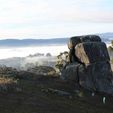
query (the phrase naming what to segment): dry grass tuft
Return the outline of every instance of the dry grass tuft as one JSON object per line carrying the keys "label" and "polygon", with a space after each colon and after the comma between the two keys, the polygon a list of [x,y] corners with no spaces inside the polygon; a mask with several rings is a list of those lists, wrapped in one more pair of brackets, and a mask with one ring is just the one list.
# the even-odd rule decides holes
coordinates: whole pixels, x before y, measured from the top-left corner
{"label": "dry grass tuft", "polygon": [[14,78],[9,78],[1,77],[0,80],[0,91],[7,91],[16,89],[17,85],[17,80],[12,79]]}
{"label": "dry grass tuft", "polygon": [[12,78],[6,78],[2,77],[1,79],[0,77],[0,85],[3,85],[4,83],[4,85],[17,83],[17,80],[15,80]]}

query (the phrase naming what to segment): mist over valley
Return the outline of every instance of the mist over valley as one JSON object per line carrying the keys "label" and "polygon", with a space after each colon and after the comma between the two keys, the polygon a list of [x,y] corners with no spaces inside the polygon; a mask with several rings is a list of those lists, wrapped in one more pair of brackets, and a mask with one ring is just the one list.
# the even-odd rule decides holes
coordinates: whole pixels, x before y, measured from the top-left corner
{"label": "mist over valley", "polygon": [[[31,66],[31,67],[40,65],[44,65],[54,67],[55,65],[56,60],[56,56],[60,54],[61,52],[68,51],[67,43],[69,38],[59,38],[55,39],[25,39],[21,40],[15,39],[16,40],[12,39],[0,40],[0,53],[1,51],[0,60],[0,66],[4,66],[13,67],[18,69],[22,69],[26,70],[27,68]],[[106,43],[108,47],[110,44],[111,46],[111,42],[113,39],[113,33],[104,33],[99,35],[102,39],[102,41]],[[113,53],[109,52],[111,57],[113,57]],[[50,55],[51,56],[47,56],[48,52]]]}

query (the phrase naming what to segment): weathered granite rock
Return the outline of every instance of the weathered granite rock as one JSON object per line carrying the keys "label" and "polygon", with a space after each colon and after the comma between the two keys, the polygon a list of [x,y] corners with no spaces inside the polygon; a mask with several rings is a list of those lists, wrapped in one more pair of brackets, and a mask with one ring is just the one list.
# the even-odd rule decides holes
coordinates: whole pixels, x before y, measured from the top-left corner
{"label": "weathered granite rock", "polygon": [[109,62],[97,62],[99,63],[90,64],[84,67],[85,66],[80,65],[78,70],[79,78],[79,82],[81,86],[91,90],[91,89],[94,90],[104,92],[108,92],[109,87],[112,91],[113,94],[113,91],[110,87],[112,86],[113,88],[112,82],[113,78],[111,69],[110,64]]}
{"label": "weathered granite rock", "polygon": [[85,36],[81,36],[80,38],[80,41],[81,43],[86,42],[90,42],[90,40],[91,42],[90,37],[92,37],[92,35],[88,36],[89,35]]}
{"label": "weathered granite rock", "polygon": [[70,49],[74,48],[77,44],[81,43],[80,37],[79,36],[77,37],[71,37],[68,42],[68,48]]}
{"label": "weathered granite rock", "polygon": [[85,64],[93,63],[103,61],[110,61],[110,59],[107,49],[106,44],[103,42],[99,43],[101,42],[87,42],[85,43],[81,43],[77,45],[76,44],[75,50],[75,54],[80,61]]}
{"label": "weathered granite rock", "polygon": [[101,38],[99,36],[95,35],[90,36],[89,34],[90,40],[92,42],[101,42]]}
{"label": "weathered granite rock", "polygon": [[86,89],[90,90],[95,91],[101,92],[113,95],[113,87],[112,80],[113,82],[113,77],[111,69],[110,64],[109,62],[101,62],[97,63],[91,64],[85,66],[81,64],[82,65],[76,64],[68,65],[66,69],[62,71],[62,76],[61,74],[62,79],[66,80],[66,81],[78,83],[78,84]]}
{"label": "weathered granite rock", "polygon": [[77,82],[77,77],[78,73],[77,75],[77,69],[79,64],[71,64],[67,66],[66,69],[62,70],[61,78],[64,80],[69,81]]}
{"label": "weathered granite rock", "polygon": [[74,54],[78,59],[81,62],[76,61],[76,64],[75,62],[71,62],[73,63],[68,65],[62,71],[61,78],[64,80],[74,83],[76,83],[81,86],[89,90],[91,90],[105,93],[113,95],[113,74],[111,68],[110,62],[110,58],[107,49],[106,45],[103,41],[102,43],[101,40],[99,36],[93,35],[85,35],[87,36],[82,36],[74,37],[70,38],[70,40],[68,44],[69,49],[73,48],[74,46],[75,50],[75,54]]}
{"label": "weathered granite rock", "polygon": [[77,44],[85,42],[101,42],[101,38],[99,36],[95,35],[86,35],[84,36],[79,36],[71,37],[68,42],[68,48],[70,49],[76,46]]}

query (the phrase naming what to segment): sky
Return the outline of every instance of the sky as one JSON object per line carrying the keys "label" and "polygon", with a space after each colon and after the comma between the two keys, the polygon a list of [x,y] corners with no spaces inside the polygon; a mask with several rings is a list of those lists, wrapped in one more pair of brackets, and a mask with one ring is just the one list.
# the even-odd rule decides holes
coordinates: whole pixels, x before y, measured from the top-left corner
{"label": "sky", "polygon": [[12,39],[21,39],[32,38],[36,39],[40,38],[56,38],[69,37],[77,35],[92,34],[96,33],[113,32],[113,0],[0,0],[0,39],[7,39],[11,38]]}

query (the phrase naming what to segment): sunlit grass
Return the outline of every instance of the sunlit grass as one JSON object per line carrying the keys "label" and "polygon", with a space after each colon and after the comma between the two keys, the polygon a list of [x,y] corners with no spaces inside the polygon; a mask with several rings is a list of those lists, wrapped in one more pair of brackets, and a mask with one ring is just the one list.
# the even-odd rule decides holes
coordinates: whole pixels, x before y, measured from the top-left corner
{"label": "sunlit grass", "polygon": [[1,85],[14,84],[15,83],[16,85],[17,81],[17,80],[12,79],[14,78],[9,78],[1,77],[0,80],[0,85]]}

